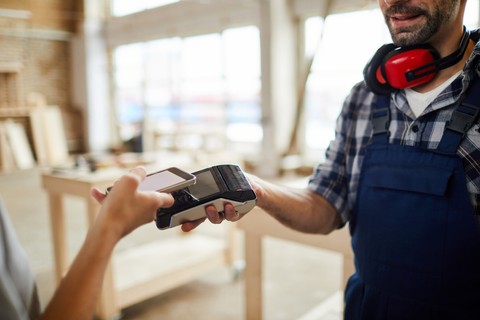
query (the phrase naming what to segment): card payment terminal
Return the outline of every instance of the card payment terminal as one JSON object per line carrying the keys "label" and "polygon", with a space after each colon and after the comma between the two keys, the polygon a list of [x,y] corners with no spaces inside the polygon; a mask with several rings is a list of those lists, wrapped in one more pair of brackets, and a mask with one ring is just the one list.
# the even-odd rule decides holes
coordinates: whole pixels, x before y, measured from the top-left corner
{"label": "card payment terminal", "polygon": [[196,184],[187,187],[171,193],[175,200],[173,207],[167,208],[161,208],[157,210],[156,219],[156,224],[159,229],[165,229],[177,226],[187,221],[193,221],[205,217],[205,207],[209,205],[213,204],[219,212],[222,212],[225,203],[231,203],[240,214],[249,212],[256,205],[256,195],[239,166],[235,165],[217,165],[200,170],[192,173],[196,178]]}

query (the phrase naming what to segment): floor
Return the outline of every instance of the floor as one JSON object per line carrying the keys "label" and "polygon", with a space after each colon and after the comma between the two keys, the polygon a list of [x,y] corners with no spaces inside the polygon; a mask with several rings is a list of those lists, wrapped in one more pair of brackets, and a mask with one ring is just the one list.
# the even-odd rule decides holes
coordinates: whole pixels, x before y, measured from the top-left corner
{"label": "floor", "polygon": [[[264,244],[265,259],[264,264],[264,319],[271,320],[293,319],[306,320],[341,320],[341,258],[335,254],[281,240],[267,239]],[[195,281],[123,310],[122,319],[210,319],[244,319],[243,279],[242,274],[244,263],[241,253],[234,266],[217,270],[207,274]],[[20,240],[31,262],[32,268],[36,275],[42,304],[46,305],[54,291],[53,263],[52,244],[50,234],[47,197],[41,187],[40,180],[41,169],[35,169],[0,174],[0,195],[9,213]],[[82,243],[86,228],[86,222],[83,214],[84,204],[76,198],[69,198],[66,202],[68,213],[67,221],[69,230],[74,230],[69,238],[69,251],[74,255]],[[152,224],[140,228],[123,240],[117,247],[118,251],[149,241],[172,235],[158,230]],[[198,231],[214,237],[222,238],[224,225],[203,224]],[[242,252],[242,233],[238,230],[239,252]]]}

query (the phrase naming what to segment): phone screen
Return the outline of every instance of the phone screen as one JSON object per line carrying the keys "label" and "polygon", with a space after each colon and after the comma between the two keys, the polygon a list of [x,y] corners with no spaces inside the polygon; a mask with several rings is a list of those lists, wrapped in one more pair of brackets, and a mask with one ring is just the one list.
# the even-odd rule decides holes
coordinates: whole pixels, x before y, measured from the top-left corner
{"label": "phone screen", "polygon": [[186,181],[185,179],[171,172],[171,171],[166,170],[155,173],[151,175],[147,175],[145,179],[139,184],[138,190],[143,191],[160,191],[172,186]]}
{"label": "phone screen", "polygon": [[[138,185],[138,190],[143,191],[149,191],[170,192],[187,187],[196,183],[196,177],[192,174],[175,167],[170,168],[153,173],[147,175],[143,181]],[[110,192],[113,187],[113,186],[107,188],[105,192],[106,196]]]}

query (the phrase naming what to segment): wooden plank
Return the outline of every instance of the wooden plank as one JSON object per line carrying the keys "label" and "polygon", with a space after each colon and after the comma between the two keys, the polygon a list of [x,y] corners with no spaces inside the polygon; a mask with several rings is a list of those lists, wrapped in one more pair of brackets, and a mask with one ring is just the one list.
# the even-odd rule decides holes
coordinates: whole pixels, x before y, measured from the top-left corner
{"label": "wooden plank", "polygon": [[44,133],[43,114],[42,116],[43,111],[43,107],[41,108],[32,108],[29,112],[30,118],[30,122],[32,133],[33,146],[38,164],[41,165],[48,165],[47,149],[45,131]]}
{"label": "wooden plank", "polygon": [[[93,186],[97,187],[101,190],[105,189],[113,183],[114,179],[119,177],[121,174],[111,175],[102,175],[97,179],[88,180],[88,176],[97,177],[97,174],[87,175],[84,173],[80,173],[77,175],[65,175],[44,173],[42,176],[42,186],[51,193],[62,194],[67,194],[77,196],[82,198],[86,201],[90,201],[90,191]],[[88,209],[96,208],[93,206],[89,206]],[[96,214],[95,211],[92,215]]]}
{"label": "wooden plank", "polygon": [[15,168],[15,165],[11,149],[8,140],[4,123],[0,121],[0,170],[3,171],[9,171]]}
{"label": "wooden plank", "polygon": [[349,277],[354,271],[354,263],[353,252],[350,243],[350,236],[346,227],[335,231],[328,235],[308,234],[302,233],[291,229],[284,226],[261,209],[257,207],[242,219],[237,222],[239,229],[245,230],[245,253],[246,265],[245,276],[246,312],[247,320],[254,319],[262,319],[262,299],[263,295],[262,288],[262,238],[267,237],[273,237],[332,251],[343,254],[343,284],[345,285]]}
{"label": "wooden plank", "polygon": [[45,108],[43,114],[44,119],[43,119],[45,139],[45,143],[47,147],[47,154],[48,164],[53,166],[56,165],[61,165],[68,162],[69,155],[67,141],[62,117],[60,109],[55,106],[50,106]]}
{"label": "wooden plank", "polygon": [[253,235],[247,232],[246,231],[245,238],[246,243],[245,248],[245,259],[246,263],[245,272],[245,300],[246,320],[258,320],[263,319],[263,255],[262,238],[258,235]]}
{"label": "wooden plank", "polygon": [[264,236],[271,236],[300,243],[338,252],[348,257],[353,257],[353,252],[351,246],[348,228],[345,227],[339,230],[334,231],[328,235],[312,234],[302,233],[286,227],[281,224],[276,220],[261,209],[256,207],[248,214],[240,220],[239,220],[237,224],[239,228],[249,232],[249,233]]}
{"label": "wooden plank", "polygon": [[31,109],[32,108],[22,107],[13,108],[9,107],[11,108],[0,108],[0,117],[6,118],[11,117],[28,117],[30,113]]}
{"label": "wooden plank", "polygon": [[226,265],[225,251],[227,250],[224,239],[217,239],[196,234],[192,234],[184,237],[177,237],[170,239],[164,239],[139,246],[132,250],[116,253],[113,259],[115,278],[116,282],[115,286],[118,293],[118,303],[122,308],[146,299],[187,283],[212,270]]}
{"label": "wooden plank", "polygon": [[17,168],[22,169],[26,169],[33,168],[35,164],[33,153],[26,134],[25,128],[21,125],[12,121],[6,121],[4,124],[9,145],[12,151],[13,157],[15,161]]}

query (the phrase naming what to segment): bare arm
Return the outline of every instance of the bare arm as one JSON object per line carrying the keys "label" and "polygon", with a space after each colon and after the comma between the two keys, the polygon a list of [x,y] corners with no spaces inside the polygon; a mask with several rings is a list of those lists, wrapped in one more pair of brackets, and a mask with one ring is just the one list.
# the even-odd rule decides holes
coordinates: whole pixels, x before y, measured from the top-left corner
{"label": "bare arm", "polygon": [[310,233],[314,233],[327,234],[336,229],[341,225],[340,217],[337,213],[335,208],[323,197],[307,189],[290,188],[273,184],[251,176],[250,180],[257,195],[257,205],[287,227],[303,232]]}
{"label": "bare arm", "polygon": [[68,314],[68,319],[92,319],[97,303],[105,271],[115,246],[119,240],[138,227],[154,220],[157,208],[170,206],[174,203],[171,195],[154,192],[138,192],[137,188],[140,181],[144,179],[146,173],[143,168],[135,168],[130,173],[125,175],[117,181],[114,188],[107,198],[97,189],[92,189],[92,195],[97,201],[102,202],[102,207],[94,225],[89,231],[83,244],[73,263],[47,307],[41,319],[65,319]]}

